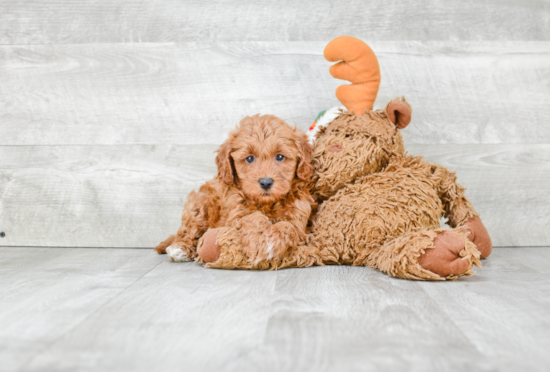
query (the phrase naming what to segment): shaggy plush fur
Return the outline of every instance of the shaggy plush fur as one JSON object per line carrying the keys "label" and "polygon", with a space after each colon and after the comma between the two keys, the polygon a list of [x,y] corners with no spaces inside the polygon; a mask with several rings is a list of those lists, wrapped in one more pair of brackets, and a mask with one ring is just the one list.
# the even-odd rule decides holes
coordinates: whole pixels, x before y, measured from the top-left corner
{"label": "shaggy plush fur", "polygon": [[[242,251],[253,262],[281,258],[289,248],[295,248],[305,242],[305,232],[312,210],[317,207],[311,195],[313,168],[311,164],[312,146],[307,141],[307,136],[297,128],[290,127],[287,123],[276,117],[268,115],[262,116],[245,117],[220,148],[216,158],[218,173],[214,179],[201,186],[198,192],[192,191],[189,195],[182,214],[182,224],[177,233],[158,245],[155,249],[159,254],[168,253],[173,261],[188,261],[194,259],[197,254],[196,247],[204,233],[210,228],[231,227],[238,233]],[[266,190],[259,182],[263,179],[272,179],[272,186]]]}

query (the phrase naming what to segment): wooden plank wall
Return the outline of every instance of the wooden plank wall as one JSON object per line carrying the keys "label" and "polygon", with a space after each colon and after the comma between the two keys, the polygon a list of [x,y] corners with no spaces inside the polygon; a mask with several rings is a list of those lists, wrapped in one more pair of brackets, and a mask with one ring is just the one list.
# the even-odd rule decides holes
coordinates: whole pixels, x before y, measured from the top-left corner
{"label": "wooden plank wall", "polygon": [[176,230],[185,195],[215,174],[214,151],[232,127],[245,115],[270,112],[306,130],[318,111],[338,104],[333,93],[340,82],[330,77],[322,52],[328,40],[346,33],[366,40],[379,56],[383,78],[377,106],[382,107],[392,98],[404,95],[413,106],[413,124],[403,131],[408,150],[455,170],[488,227],[496,246],[549,246],[550,166],[550,59],[550,3],[542,1],[378,1],[366,3],[359,1],[251,1],[81,1],[71,0],[55,2],[1,0],[0,5],[0,231],[6,232],[0,246],[151,247]]}

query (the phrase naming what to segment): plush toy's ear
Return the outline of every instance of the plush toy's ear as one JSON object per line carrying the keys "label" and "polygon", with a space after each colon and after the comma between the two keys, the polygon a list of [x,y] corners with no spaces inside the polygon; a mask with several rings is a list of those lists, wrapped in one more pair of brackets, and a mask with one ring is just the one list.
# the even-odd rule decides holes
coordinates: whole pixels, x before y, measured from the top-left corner
{"label": "plush toy's ear", "polygon": [[217,177],[223,182],[228,185],[235,185],[235,173],[233,163],[231,156],[231,138],[224,142],[218,150],[218,153],[215,160],[217,165],[218,171]]}
{"label": "plush toy's ear", "polygon": [[395,124],[398,129],[402,129],[406,127],[411,121],[412,109],[408,102],[407,103],[404,97],[400,98],[402,99],[397,98],[392,101],[386,106],[386,110],[389,120]]}
{"label": "plush toy's ear", "polygon": [[295,127],[295,136],[296,140],[295,142],[299,152],[299,157],[298,164],[296,170],[296,174],[298,178],[304,181],[309,181],[313,174],[313,167],[311,163],[312,156],[313,152],[313,146],[308,140],[307,135],[301,132]]}

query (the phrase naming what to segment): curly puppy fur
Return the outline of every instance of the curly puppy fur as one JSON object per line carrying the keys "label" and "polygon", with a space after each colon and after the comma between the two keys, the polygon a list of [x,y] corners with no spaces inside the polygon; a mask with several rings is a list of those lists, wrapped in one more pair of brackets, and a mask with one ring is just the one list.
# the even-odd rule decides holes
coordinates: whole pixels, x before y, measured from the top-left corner
{"label": "curly puppy fur", "polygon": [[[204,233],[210,228],[231,227],[236,229],[243,244],[242,248],[249,258],[255,261],[275,259],[283,255],[287,249],[304,243],[306,227],[312,211],[317,206],[311,195],[313,169],[311,162],[313,147],[308,143],[306,135],[295,127],[293,128],[279,118],[269,115],[257,116],[245,117],[235,129],[229,133],[229,137],[219,149],[216,159],[218,173],[215,178],[201,186],[198,192],[192,191],[189,195],[182,214],[182,224],[175,235],[171,236],[154,249],[160,254],[168,253],[173,261],[191,261],[197,256],[196,247]],[[260,184],[260,180],[271,180],[272,184],[269,188]]]}

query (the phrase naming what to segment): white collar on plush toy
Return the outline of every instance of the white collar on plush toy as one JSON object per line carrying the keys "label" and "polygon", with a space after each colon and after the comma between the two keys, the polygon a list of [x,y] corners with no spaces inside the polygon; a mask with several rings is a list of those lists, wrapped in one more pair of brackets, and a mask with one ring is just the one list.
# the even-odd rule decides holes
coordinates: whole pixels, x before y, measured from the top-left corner
{"label": "white collar on plush toy", "polygon": [[346,110],[344,106],[335,107],[322,111],[320,111],[312,125],[310,127],[307,133],[308,137],[308,141],[312,144],[314,144],[315,135],[321,127],[325,127],[327,125],[332,121],[338,116],[339,116],[341,112]]}
{"label": "white collar on plush toy", "polygon": [[[321,127],[325,127],[326,126],[344,111],[348,110],[343,106],[338,106],[322,111],[320,111],[315,120],[307,132],[308,140],[311,144],[315,144],[314,143],[315,136]],[[381,109],[374,104],[373,111]]]}

